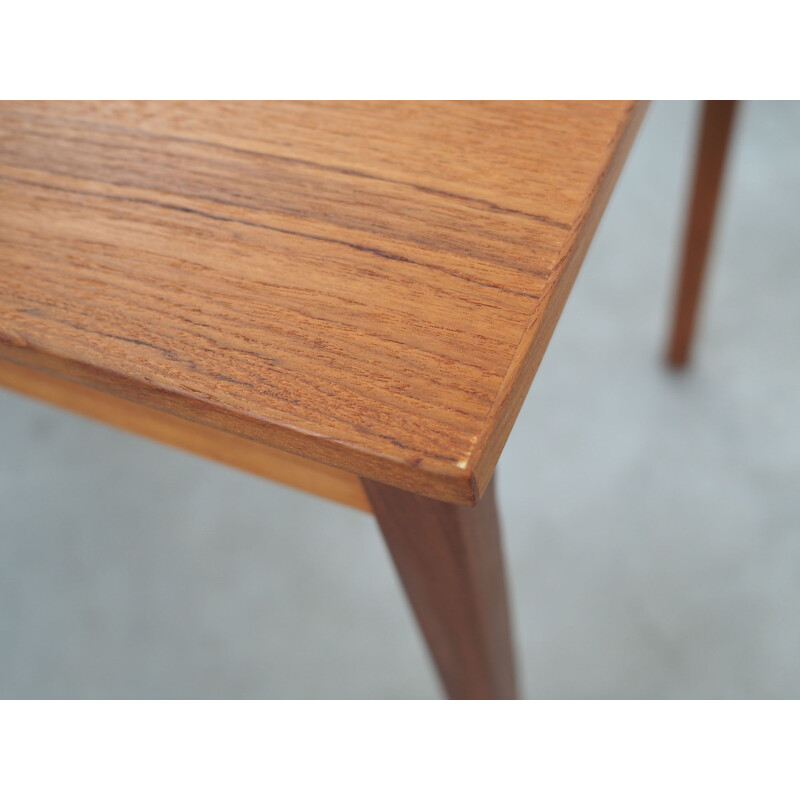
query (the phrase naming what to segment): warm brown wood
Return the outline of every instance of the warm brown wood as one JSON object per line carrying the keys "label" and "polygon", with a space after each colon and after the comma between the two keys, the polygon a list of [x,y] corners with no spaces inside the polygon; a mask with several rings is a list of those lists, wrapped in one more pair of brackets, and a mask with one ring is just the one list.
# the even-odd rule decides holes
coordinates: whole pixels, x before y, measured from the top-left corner
{"label": "warm brown wood", "polygon": [[696,159],[692,198],[686,229],[683,254],[676,296],[673,325],[667,355],[668,364],[677,368],[685,366],[689,358],[716,214],[736,105],[736,101],[706,101],[703,106],[703,119]]}
{"label": "warm brown wood", "polygon": [[478,504],[471,508],[444,503],[366,480],[364,486],[411,604],[449,696],[454,699],[514,699],[517,694],[507,591],[494,489],[492,482]]}
{"label": "warm brown wood", "polygon": [[324,498],[345,504],[364,511],[371,509],[358,476],[203,425],[187,420],[28,368],[5,362],[0,364],[0,386],[25,394],[62,408],[155,440]]}
{"label": "warm brown wood", "polygon": [[473,505],[486,487],[643,113],[643,105],[617,101],[524,103],[0,103],[0,357],[203,425],[443,501]]}

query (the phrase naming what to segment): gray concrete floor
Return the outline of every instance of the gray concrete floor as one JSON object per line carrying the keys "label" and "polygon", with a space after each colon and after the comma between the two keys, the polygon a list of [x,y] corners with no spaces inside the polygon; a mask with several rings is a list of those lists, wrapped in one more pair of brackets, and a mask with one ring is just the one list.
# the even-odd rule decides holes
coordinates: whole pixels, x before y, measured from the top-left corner
{"label": "gray concrete floor", "polygon": [[[747,103],[740,116],[696,360],[687,375],[665,372],[660,360],[687,186],[697,107],[691,103],[653,104],[500,464],[499,481],[524,694],[536,698],[800,697],[800,224],[800,104]],[[0,396],[0,697],[177,698],[422,698],[438,696],[438,686],[372,518],[336,506],[3,392]]]}

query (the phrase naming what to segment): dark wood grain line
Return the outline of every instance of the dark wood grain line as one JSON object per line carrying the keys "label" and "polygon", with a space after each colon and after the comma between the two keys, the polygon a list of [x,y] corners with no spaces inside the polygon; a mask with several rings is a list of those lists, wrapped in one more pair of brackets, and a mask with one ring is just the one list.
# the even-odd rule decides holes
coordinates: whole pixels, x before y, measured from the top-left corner
{"label": "dark wood grain line", "polygon": [[[143,137],[216,148],[249,156],[300,165],[328,172],[351,176],[373,181],[407,187],[424,193],[468,203],[495,212],[520,216],[568,232],[572,225],[538,214],[533,214],[517,209],[504,207],[479,198],[466,196],[406,181],[402,181],[353,169],[348,169],[309,160],[245,149],[208,141],[151,132],[138,131],[132,128],[72,119],[29,114],[25,115],[18,112],[9,112],[17,115],[69,123],[77,126],[122,133],[134,137]],[[141,148],[145,154],[151,151],[147,148]]]}
{"label": "dark wood grain line", "polygon": [[[123,202],[141,204],[194,215],[207,219],[267,230],[277,233],[346,247],[384,259],[410,264],[446,274],[451,277],[488,288],[497,289],[504,293],[537,300],[538,296],[533,293],[517,291],[501,284],[481,281],[467,275],[457,273],[434,264],[421,262],[376,248],[363,246],[344,240],[310,234],[299,231],[254,222],[240,218],[218,215],[185,206],[150,199],[88,191],[73,188],[67,189],[56,185],[16,178],[0,173],[1,180],[62,192]],[[240,206],[210,197],[204,199],[225,205],[260,210],[256,207]],[[81,179],[81,176],[64,173],[53,173],[66,177]],[[121,188],[134,188],[120,183],[112,183]]]}

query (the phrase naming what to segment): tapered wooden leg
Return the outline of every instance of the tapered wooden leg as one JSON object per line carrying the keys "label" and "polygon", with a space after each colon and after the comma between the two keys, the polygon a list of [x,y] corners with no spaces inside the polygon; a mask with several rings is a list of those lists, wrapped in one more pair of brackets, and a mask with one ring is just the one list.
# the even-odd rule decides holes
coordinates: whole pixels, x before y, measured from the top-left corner
{"label": "tapered wooden leg", "polygon": [[666,359],[670,365],[677,368],[683,367],[687,362],[692,344],[699,300],[714,222],[736,104],[736,101],[705,101],[703,111],[702,127],[696,159],[693,193],[685,236],[683,256],[675,305],[673,326]]}
{"label": "tapered wooden leg", "polygon": [[453,699],[512,699],[517,696],[506,584],[493,482],[476,507],[463,507],[436,501],[364,479],[364,487],[448,695]]}

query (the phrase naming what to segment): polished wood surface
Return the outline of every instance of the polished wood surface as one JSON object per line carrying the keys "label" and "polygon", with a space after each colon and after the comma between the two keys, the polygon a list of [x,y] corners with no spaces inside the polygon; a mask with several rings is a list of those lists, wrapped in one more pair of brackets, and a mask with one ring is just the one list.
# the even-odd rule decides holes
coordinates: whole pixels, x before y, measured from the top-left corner
{"label": "polished wood surface", "polygon": [[517,692],[507,590],[494,488],[492,482],[475,508],[468,508],[445,503],[366,480],[364,486],[410,602],[449,697],[453,699],[515,699]]}
{"label": "polished wood surface", "polygon": [[703,116],[696,159],[692,197],[686,229],[683,253],[676,296],[673,324],[667,354],[667,362],[676,369],[687,365],[692,345],[707,262],[736,108],[736,101],[704,101]]}
{"label": "polished wood surface", "polygon": [[36,103],[0,103],[0,357],[173,416],[442,501],[475,504],[489,480],[642,116],[643,106],[629,102],[467,103]]}
{"label": "polished wood surface", "polygon": [[0,365],[0,386],[38,399],[59,407],[155,440],[321,497],[365,511],[372,511],[360,481],[355,475],[212,428],[176,417],[141,404],[135,403],[16,364],[4,363]]}

